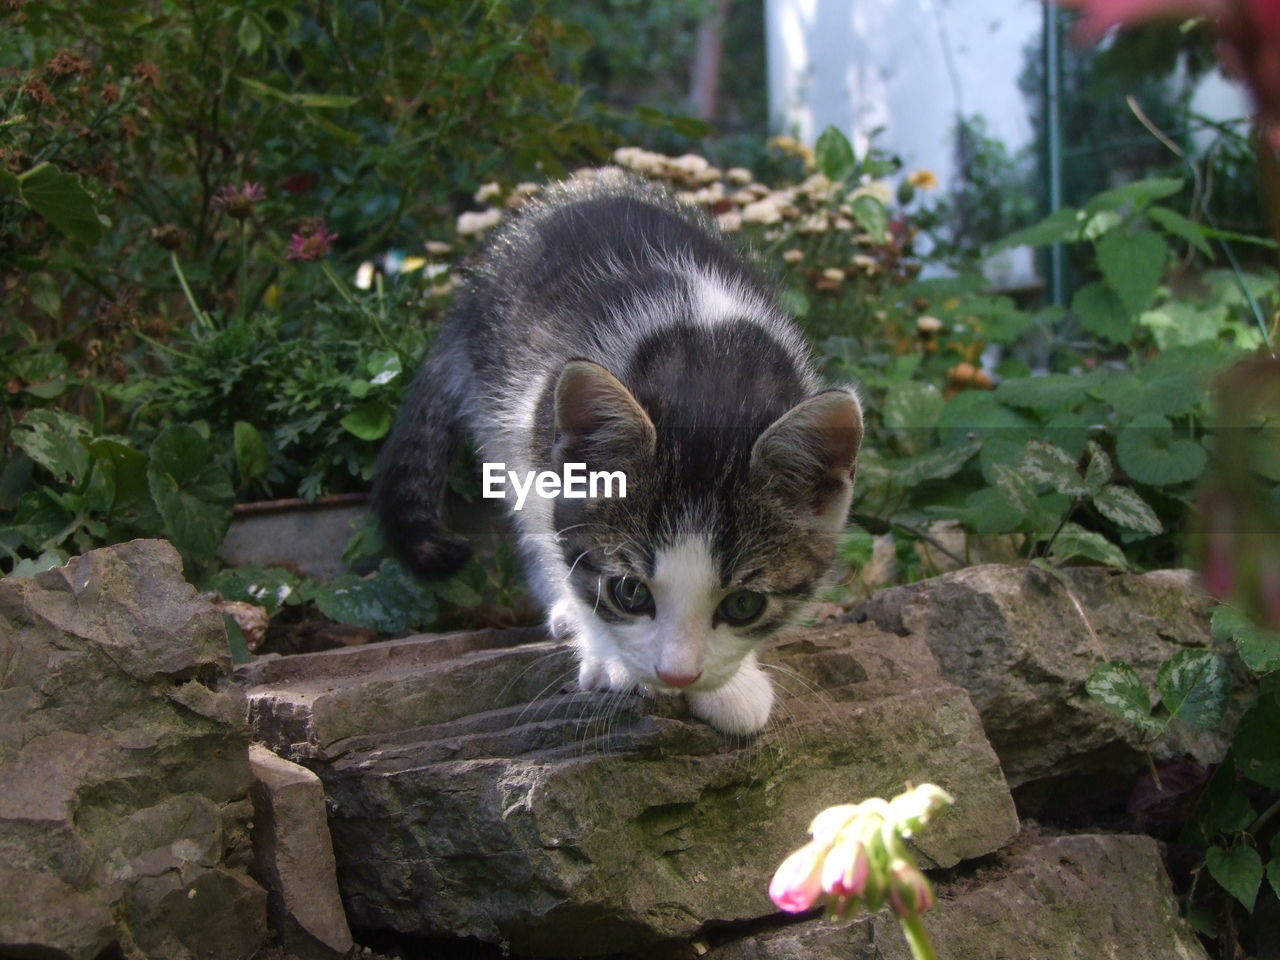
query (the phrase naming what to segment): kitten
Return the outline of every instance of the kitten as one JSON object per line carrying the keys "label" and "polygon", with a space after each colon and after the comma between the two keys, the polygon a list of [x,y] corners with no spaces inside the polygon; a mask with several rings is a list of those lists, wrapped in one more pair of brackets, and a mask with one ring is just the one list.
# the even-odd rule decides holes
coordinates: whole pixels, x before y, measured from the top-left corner
{"label": "kitten", "polygon": [[711,223],[664,192],[609,170],[553,189],[492,236],[409,393],[379,460],[374,502],[389,541],[409,567],[423,577],[445,576],[466,561],[467,547],[444,532],[440,504],[451,459],[468,429],[482,459],[522,473],[581,462],[590,471],[623,471],[626,498],[546,499],[531,494],[513,517],[532,589],[548,610],[554,634],[571,637],[579,658],[580,687],[686,694],[693,713],[725,733],[752,734],[767,724],[774,693],[755,655],[766,641],[804,617],[833,562],[837,537],[845,526],[862,426],[860,404],[851,389],[822,389],[802,335],[777,306],[767,285],[733,252]]}

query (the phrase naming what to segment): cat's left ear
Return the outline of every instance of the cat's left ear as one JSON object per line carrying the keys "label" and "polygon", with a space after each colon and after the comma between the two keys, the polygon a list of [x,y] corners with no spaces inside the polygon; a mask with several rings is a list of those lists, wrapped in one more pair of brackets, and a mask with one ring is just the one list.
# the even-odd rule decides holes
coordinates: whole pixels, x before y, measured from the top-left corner
{"label": "cat's left ear", "polygon": [[557,382],[555,396],[556,427],[561,453],[571,451],[592,461],[620,462],[642,454],[651,454],[656,442],[656,432],[652,421],[627,387],[603,366],[586,360],[571,360],[564,367]]}
{"label": "cat's left ear", "polygon": [[857,456],[863,434],[862,410],[856,396],[849,390],[833,389],[818,394],[798,404],[769,426],[754,444],[751,457],[751,471],[756,482],[766,485],[798,508],[809,511],[820,527],[835,530],[843,529],[852,495]]}

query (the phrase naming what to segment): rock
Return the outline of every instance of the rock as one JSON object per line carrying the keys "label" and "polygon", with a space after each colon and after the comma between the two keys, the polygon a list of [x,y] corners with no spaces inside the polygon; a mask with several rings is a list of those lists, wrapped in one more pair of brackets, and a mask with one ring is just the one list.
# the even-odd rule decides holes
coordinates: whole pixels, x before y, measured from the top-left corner
{"label": "rock", "polygon": [[269,892],[269,913],[281,945],[294,955],[312,960],[330,960],[350,954],[353,943],[338,893],[333,852],[328,828],[323,787],[315,774],[254,743],[250,749],[250,762],[256,780],[252,790],[254,809],[253,840],[257,875]]}
{"label": "rock", "polygon": [[[1146,836],[1086,835],[1055,838],[1035,845],[992,873],[937,885],[938,901],[923,921],[938,956],[953,960],[986,960],[993,957],[1030,958],[1037,960],[1095,960],[1102,957],[1140,957],[1144,960],[1207,960],[1207,954],[1194,933],[1178,914],[1177,903],[1154,840]],[[800,923],[728,943],[710,951],[707,960],[908,960],[911,956],[896,919],[888,912],[844,926],[820,920]]]}
{"label": "rock", "polygon": [[349,919],[356,927],[425,936],[475,936],[528,956],[602,955],[685,939],[707,923],[770,915],[767,883],[781,857],[804,840],[809,819],[826,805],[899,792],[907,781],[939,783],[960,799],[919,841],[922,860],[942,867],[996,850],[1018,829],[1011,799],[966,693],[942,681],[924,643],[883,633],[869,623],[804,631],[766,656],[778,676],[780,697],[773,724],[759,738],[733,740],[690,718],[677,698],[648,701],[627,695],[558,692],[575,675],[568,647],[508,632],[424,637],[254,664],[244,672],[256,734],[315,770],[326,785],[339,880]]}
{"label": "rock", "polygon": [[[853,614],[853,618],[872,621],[885,630],[923,639],[937,658],[944,676],[969,691],[1022,809],[1035,815],[1076,816],[1092,802],[1105,804],[1124,799],[1135,773],[1146,767],[1139,731],[1099,707],[1083,687],[1097,662],[1119,658],[1133,665],[1153,689],[1158,667],[1180,649],[1210,647],[1207,611],[1209,604],[1189,571],[1160,571],[1139,575],[1098,568],[1065,569],[1093,633],[1059,582],[1027,565],[990,565],[973,567],[907,586],[883,590]],[[1179,724],[1154,747],[1159,758],[1189,754],[1203,764],[1219,760],[1227,747],[1222,731],[1197,731]]]}
{"label": "rock", "polygon": [[173,547],[162,541],[136,541],[91,552],[32,578],[0,579],[0,890],[0,954],[92,960],[106,950],[141,956],[238,960],[252,956],[266,939],[265,894],[248,876],[249,772],[244,693],[228,682],[231,666],[222,618],[183,581],[181,560]]}

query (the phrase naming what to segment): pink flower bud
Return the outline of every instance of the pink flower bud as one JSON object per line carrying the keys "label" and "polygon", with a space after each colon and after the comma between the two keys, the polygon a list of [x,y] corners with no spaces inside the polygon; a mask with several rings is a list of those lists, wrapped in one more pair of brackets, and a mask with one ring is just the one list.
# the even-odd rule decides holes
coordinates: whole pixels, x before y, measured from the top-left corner
{"label": "pink flower bud", "polygon": [[895,912],[900,917],[922,914],[932,906],[934,901],[932,891],[927,879],[918,868],[904,860],[895,860],[890,867],[889,900]]}
{"label": "pink flower bud", "polygon": [[802,912],[813,907],[822,894],[821,878],[823,861],[827,848],[814,843],[809,843],[789,855],[778,868],[770,885],[769,894],[774,903],[782,910],[792,913]]}
{"label": "pink flower bud", "polygon": [[841,838],[827,855],[823,864],[821,876],[821,888],[826,894],[839,898],[860,897],[865,890],[870,868],[870,859],[863,843],[858,839],[847,839]]}

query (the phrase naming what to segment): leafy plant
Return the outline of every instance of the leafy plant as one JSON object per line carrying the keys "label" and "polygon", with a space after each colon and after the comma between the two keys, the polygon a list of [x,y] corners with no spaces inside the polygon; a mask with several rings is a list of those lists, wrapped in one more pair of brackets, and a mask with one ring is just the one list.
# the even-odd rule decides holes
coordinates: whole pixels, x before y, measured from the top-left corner
{"label": "leafy plant", "polygon": [[[1280,301],[1274,273],[1242,275],[1208,269],[1193,277],[1169,274],[1177,245],[1203,256],[1216,232],[1189,220],[1164,202],[1182,190],[1182,181],[1154,179],[1107,190],[1078,209],[1066,209],[997,243],[993,252],[1018,244],[1073,243],[1089,251],[1098,274],[1077,292],[1070,310],[1023,308],[1008,297],[990,295],[978,274],[921,280],[884,292],[879,308],[886,317],[903,316],[896,345],[853,336],[832,337],[822,346],[834,375],[862,381],[870,436],[861,458],[855,512],[859,523],[872,532],[921,539],[937,521],[957,521],[974,535],[1012,537],[1024,556],[1080,557],[1121,567],[1178,562],[1183,548],[1180,534],[1215,440],[1210,425],[1212,378],[1263,344],[1265,331],[1257,325],[1254,306]],[[1039,359],[1049,370],[1032,375],[1024,356],[1035,358],[1041,344],[1052,345]],[[922,313],[912,337],[903,328],[910,313]]]}
{"label": "leafy plant", "polygon": [[140,536],[166,536],[181,551],[192,573],[209,563],[231,520],[233,493],[230,476],[210,454],[207,430],[188,424],[175,424],[160,431],[146,449],[139,449],[126,437],[102,433],[82,418],[57,410],[30,411],[15,431],[14,441],[21,453],[7,464],[3,478],[7,497],[21,488],[8,523],[0,528],[0,543],[12,559],[14,573],[27,574],[64,561],[71,552],[79,553],[96,546]]}
{"label": "leafy plant", "polygon": [[[1219,606],[1212,615],[1212,640],[1224,650],[1233,647],[1240,660],[1257,675],[1257,698],[1231,732],[1229,750],[1195,800],[1178,841],[1196,852],[1197,862],[1186,898],[1189,918],[1203,934],[1223,933],[1229,950],[1233,947],[1238,926],[1232,916],[1239,908],[1251,915],[1265,881],[1280,898],[1280,835],[1275,818],[1280,812],[1280,742],[1275,735],[1280,723],[1280,634],[1259,628],[1233,607]],[[1176,722],[1202,729],[1220,729],[1225,721],[1233,682],[1225,656],[1209,649],[1181,650],[1160,667],[1157,677],[1158,704],[1154,706],[1148,689],[1132,666],[1119,660],[1098,664],[1086,684],[1087,692],[1102,706],[1141,729],[1148,745],[1166,733]],[[1154,792],[1177,796],[1177,784],[1164,785],[1153,765]]]}

